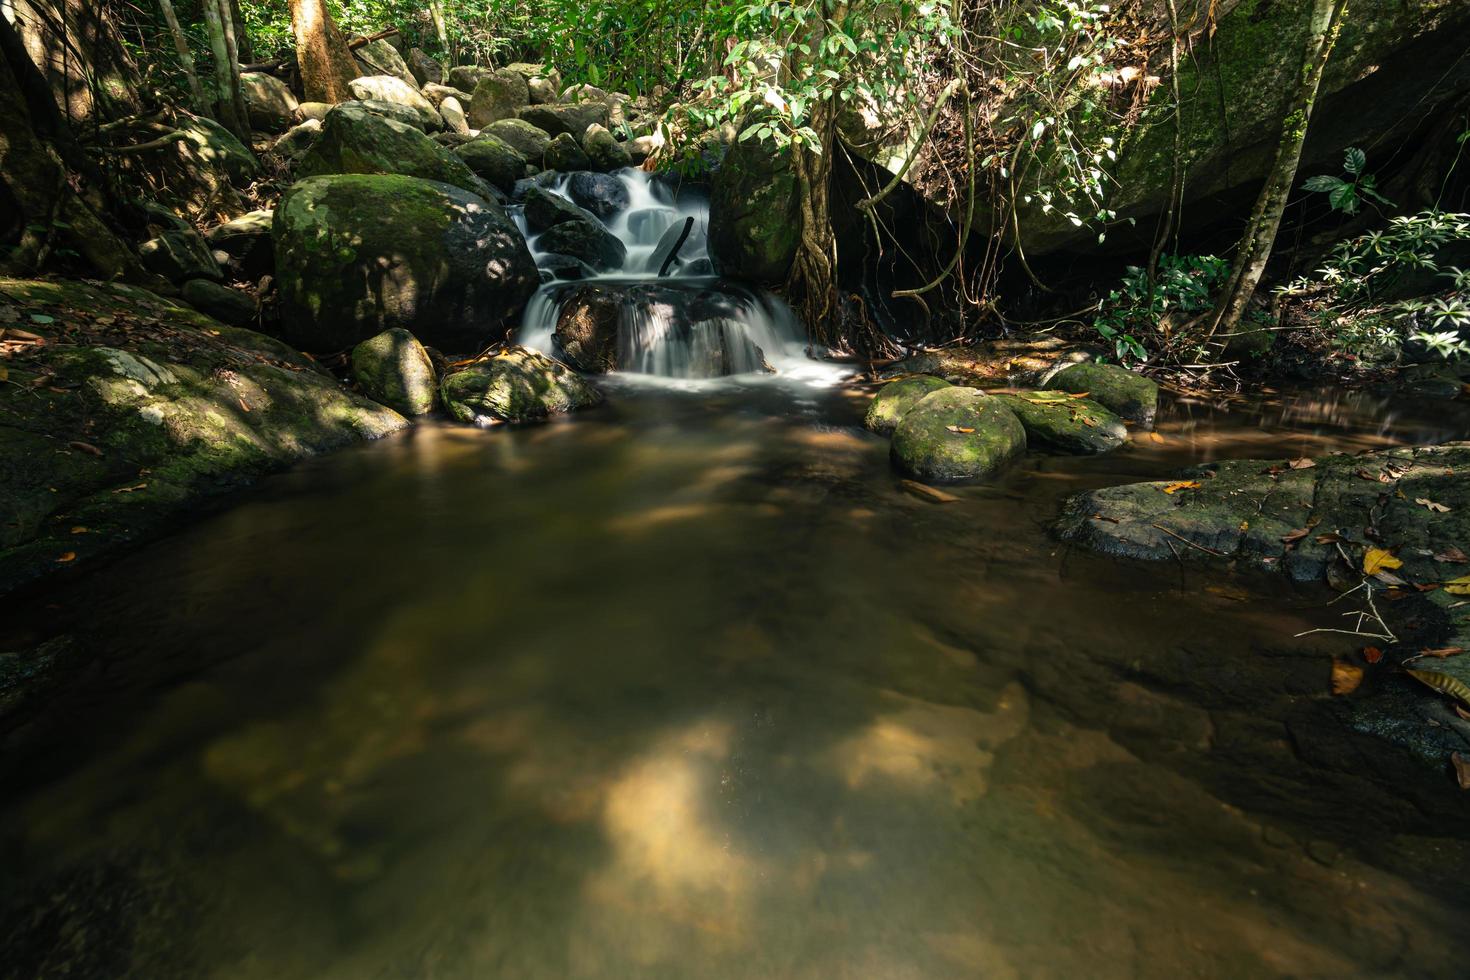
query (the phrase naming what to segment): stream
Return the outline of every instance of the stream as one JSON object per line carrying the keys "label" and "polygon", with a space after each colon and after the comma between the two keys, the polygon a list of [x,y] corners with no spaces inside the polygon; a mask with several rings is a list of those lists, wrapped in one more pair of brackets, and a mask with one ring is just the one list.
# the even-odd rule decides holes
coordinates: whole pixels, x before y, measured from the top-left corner
{"label": "stream", "polygon": [[1374,781],[1318,770],[1301,741],[1330,705],[1327,665],[1350,639],[1293,635],[1336,619],[1323,591],[1192,566],[1123,564],[1065,549],[1047,532],[1064,495],[1089,487],[1154,477],[1203,458],[1300,455],[1465,437],[1470,419],[1447,404],[1397,406],[1340,392],[1281,394],[1228,406],[1168,403],[1153,439],[1095,459],[1029,456],[1005,478],[940,505],[907,492],[889,467],[887,442],[860,428],[869,392],[816,371],[696,382],[607,378],[608,404],[567,421],[483,430],[431,424],[270,477],[209,517],[42,596],[0,601],[0,650],[68,633],[97,656],[23,728],[0,735],[0,977],[213,978],[809,978],[1462,976],[1470,949],[1464,851]]}

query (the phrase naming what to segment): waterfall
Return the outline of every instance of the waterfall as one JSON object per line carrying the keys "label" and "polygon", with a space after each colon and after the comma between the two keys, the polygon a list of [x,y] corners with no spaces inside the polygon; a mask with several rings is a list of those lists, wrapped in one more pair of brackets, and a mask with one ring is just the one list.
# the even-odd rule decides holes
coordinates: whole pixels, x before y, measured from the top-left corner
{"label": "waterfall", "polygon": [[[523,205],[510,209],[544,277],[543,284],[528,304],[517,339],[522,344],[565,359],[584,370],[614,370],[625,373],[687,379],[782,372],[810,373],[800,326],[791,310],[775,296],[715,276],[708,249],[708,202],[700,192],[687,190],[676,193],[656,176],[630,168],[613,175],[564,174],[539,184],[542,191],[566,202],[594,205],[578,218],[561,211],[556,218],[576,222],[596,221],[624,249],[620,263],[598,267],[547,248],[548,228],[533,226]],[[580,347],[567,344],[567,324],[557,325],[570,317],[583,330]],[[608,192],[589,200],[588,185]],[[587,350],[597,348],[596,365]],[[565,234],[551,237],[564,243]]]}

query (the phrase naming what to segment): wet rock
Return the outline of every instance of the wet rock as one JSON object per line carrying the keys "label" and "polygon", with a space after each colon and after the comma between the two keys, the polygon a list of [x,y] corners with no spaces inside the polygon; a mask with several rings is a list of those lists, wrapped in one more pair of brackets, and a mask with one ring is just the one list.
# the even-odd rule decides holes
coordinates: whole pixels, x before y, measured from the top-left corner
{"label": "wet rock", "polygon": [[502,139],[487,133],[483,133],[478,137],[457,147],[453,150],[478,176],[509,194],[525,171],[526,159]]}
{"label": "wet rock", "polygon": [[556,183],[557,175],[549,171],[542,171],[533,176],[517,180],[510,196],[512,203],[523,203],[534,188],[549,189]]}
{"label": "wet rock", "polygon": [[1091,399],[1124,419],[1148,425],[1154,421],[1158,400],[1158,386],[1152,381],[1136,373],[1115,365],[1086,362],[1064,367],[1048,378],[1044,385],[1046,389],[1089,394]]}
{"label": "wet rock", "polygon": [[593,406],[601,402],[602,394],[564,364],[529,349],[516,346],[446,376],[441,385],[441,396],[446,409],[457,421],[473,424],[488,424],[498,421],[523,421],[536,420]]}
{"label": "wet rock", "polygon": [[796,181],[785,152],[771,147],[767,141],[736,141],[715,175],[711,191],[709,233],[711,256],[719,273],[769,285],[784,283],[795,255],[798,236]]}
{"label": "wet rock", "polygon": [[352,375],[362,392],[375,401],[388,407],[407,417],[425,415],[433,410],[437,393],[436,374],[432,363],[425,349],[412,334],[400,327],[383,332],[358,344],[352,351],[351,360]]}
{"label": "wet rock", "polygon": [[292,342],[314,351],[341,350],[389,328],[402,327],[433,346],[455,353],[473,353],[517,319],[538,282],[535,264],[518,230],[499,205],[446,184],[397,175],[347,175],[310,178],[289,188],[275,212],[273,224],[283,329]]}
{"label": "wet rock", "polygon": [[551,280],[579,280],[595,277],[596,271],[585,262],[573,256],[552,254],[545,254],[538,259],[538,267],[545,276],[549,276]]}
{"label": "wet rock", "polygon": [[545,231],[561,223],[571,221],[582,221],[597,222],[597,216],[564,197],[533,183],[525,189],[523,197],[523,212],[529,228],[533,231]]}
{"label": "wet rock", "polygon": [[200,312],[233,326],[241,327],[250,325],[256,320],[257,306],[255,299],[242,291],[204,279],[195,279],[184,283],[181,292],[182,299]]}
{"label": "wet rock", "polygon": [[1083,455],[1107,452],[1126,444],[1129,438],[1127,429],[1120,418],[1093,400],[1074,398],[1062,393],[1029,392],[1018,395],[994,394],[1017,415],[1026,431],[1028,444],[1031,448]]}
{"label": "wet rock", "polygon": [[387,38],[372,41],[356,49],[353,54],[366,77],[392,77],[416,91],[422,83],[413,73],[401,53]]}
{"label": "wet rock", "polygon": [[248,279],[257,280],[260,276],[273,273],[274,263],[271,229],[273,213],[269,208],[249,212],[213,228],[206,235],[209,246],[214,250],[223,252],[238,263],[243,275]]}
{"label": "wet rock", "polygon": [[580,370],[591,373],[604,373],[618,369],[619,327],[624,300],[623,291],[613,287],[589,285],[578,290],[564,302],[559,314],[554,336],[567,361]]}
{"label": "wet rock", "polygon": [[618,178],[605,174],[581,171],[573,173],[568,180],[566,190],[569,197],[578,205],[600,218],[608,218],[629,206],[630,196],[626,185]]}
{"label": "wet rock", "polygon": [[618,142],[611,132],[602,125],[595,123],[587,127],[582,138],[582,145],[595,170],[606,172],[612,172],[631,166],[631,158],[626,148]]}
{"label": "wet rock", "polygon": [[458,98],[451,96],[441,101],[438,106],[439,112],[446,128],[451,132],[468,135],[470,130],[464,109]]}
{"label": "wet rock", "polygon": [[945,483],[983,479],[998,472],[1027,449],[1025,430],[1015,415],[999,400],[977,389],[948,387],[927,394],[907,411],[894,429],[891,455],[899,469],[927,482]]}
{"label": "wet rock", "polygon": [[398,174],[443,182],[476,194],[485,193],[485,183],[459,158],[416,128],[374,113],[359,105],[344,103],[329,113],[316,142],[298,163],[297,172],[306,177],[334,174]]}
{"label": "wet rock", "polygon": [[474,89],[468,112],[468,118],[471,126],[476,129],[483,129],[492,123],[517,117],[517,112],[529,104],[529,95],[527,81],[520,73],[505,69],[501,69],[481,78]]}
{"label": "wet rock", "polygon": [[315,119],[309,119],[288,130],[272,144],[271,151],[293,162],[297,161],[309,151],[320,135],[322,123]]}
{"label": "wet rock", "polygon": [[881,435],[891,435],[903,417],[912,407],[929,394],[940,389],[950,387],[949,383],[941,379],[924,376],[903,379],[889,382],[875,395],[866,413],[864,423],[866,428]]}
{"label": "wet rock", "polygon": [[[581,103],[573,105],[541,105],[529,106],[520,110],[519,117],[554,136],[566,133],[579,143],[588,127],[594,124],[608,125],[608,107],[602,103]],[[589,169],[584,167],[576,169]]]}
{"label": "wet rock", "polygon": [[694,263],[701,262],[708,264],[705,254],[708,249],[708,242],[704,228],[697,222],[689,226],[689,232],[685,234],[688,218],[682,221],[677,221],[665,229],[645,265],[645,271],[656,275],[661,272],[672,255],[675,260],[669,264],[671,271],[676,270],[685,274],[694,274]]}
{"label": "wet rock", "polygon": [[599,222],[591,217],[559,222],[544,232],[536,242],[541,250],[575,257],[597,270],[605,272],[615,271],[621,268],[626,259],[626,247]]}
{"label": "wet rock", "polygon": [[410,71],[420,86],[439,84],[444,81],[445,73],[444,69],[440,62],[427,54],[421,48],[413,47],[409,52],[405,60]]}
{"label": "wet rock", "polygon": [[549,170],[560,172],[587,170],[591,168],[592,162],[573,137],[564,132],[554,137],[549,145],[543,158],[544,166]]}
{"label": "wet rock", "polygon": [[222,279],[220,268],[204,238],[190,226],[171,228],[140,246],[138,252],[145,268],[177,284],[195,278]]}
{"label": "wet rock", "polygon": [[405,107],[414,111],[418,117],[421,129],[438,129],[442,121],[435,107],[420,93],[415,85],[410,85],[400,78],[388,75],[379,75],[353,79],[348,86],[355,99],[363,101],[381,101]]}
{"label": "wet rock", "polygon": [[492,135],[502,140],[513,148],[527,160],[540,165],[551,142],[551,134],[521,119],[506,119],[492,124],[482,129],[482,135]]}
{"label": "wet rock", "polygon": [[241,91],[245,101],[251,127],[264,132],[279,133],[290,127],[297,118],[298,102],[285,82],[271,75],[260,72],[245,72],[240,75]]}

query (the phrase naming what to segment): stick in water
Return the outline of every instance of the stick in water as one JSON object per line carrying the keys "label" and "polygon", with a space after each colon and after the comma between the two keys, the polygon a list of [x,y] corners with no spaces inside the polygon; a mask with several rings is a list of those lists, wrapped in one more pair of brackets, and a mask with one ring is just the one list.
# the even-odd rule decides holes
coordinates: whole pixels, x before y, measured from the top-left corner
{"label": "stick in water", "polygon": [[658,277],[665,277],[670,267],[677,257],[680,250],[691,232],[695,219],[691,216],[685,219],[684,227],[668,256],[663,263],[658,273]]}

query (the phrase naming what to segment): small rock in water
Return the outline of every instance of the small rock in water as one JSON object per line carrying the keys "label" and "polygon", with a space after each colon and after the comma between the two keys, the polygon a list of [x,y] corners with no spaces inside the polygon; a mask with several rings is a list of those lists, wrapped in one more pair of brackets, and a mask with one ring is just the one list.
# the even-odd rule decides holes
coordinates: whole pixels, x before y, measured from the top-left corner
{"label": "small rock in water", "polygon": [[881,435],[891,435],[905,414],[929,393],[952,386],[947,382],[930,376],[918,376],[899,380],[888,383],[875,395],[866,414],[864,423],[866,428]]}
{"label": "small rock in water", "polygon": [[502,421],[522,421],[535,420],[593,406],[602,401],[602,394],[565,365],[543,354],[516,346],[470,365],[463,370],[446,376],[441,384],[441,394],[445,407],[454,418],[462,422],[482,425]]}
{"label": "small rock in water", "polygon": [[567,183],[567,194],[575,203],[601,218],[607,218],[628,207],[630,200],[629,190],[620,179],[607,174],[581,171],[572,174]]}
{"label": "small rock in water", "polygon": [[901,469],[926,482],[955,482],[981,479],[995,474],[1026,450],[1025,431],[1019,420],[1001,401],[975,388],[947,387],[928,394],[904,414],[894,431],[892,447],[892,459]]}
{"label": "small rock in water", "polygon": [[1075,393],[1086,393],[1094,401],[1125,419],[1147,425],[1152,423],[1156,415],[1158,399],[1158,385],[1151,380],[1117,365],[1084,362],[1066,366],[1051,376],[1045,383],[1044,388]]}
{"label": "small rock in water", "polygon": [[351,354],[352,375],[365,395],[409,418],[433,411],[436,393],[436,380],[434,367],[425,349],[409,331],[394,327],[356,345]]}
{"label": "small rock in water", "polygon": [[1018,395],[996,394],[1017,416],[1025,427],[1030,445],[1067,453],[1092,454],[1110,451],[1124,445],[1129,438],[1127,429],[1120,418],[1095,401],[1058,392],[1031,392]]}

